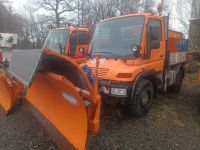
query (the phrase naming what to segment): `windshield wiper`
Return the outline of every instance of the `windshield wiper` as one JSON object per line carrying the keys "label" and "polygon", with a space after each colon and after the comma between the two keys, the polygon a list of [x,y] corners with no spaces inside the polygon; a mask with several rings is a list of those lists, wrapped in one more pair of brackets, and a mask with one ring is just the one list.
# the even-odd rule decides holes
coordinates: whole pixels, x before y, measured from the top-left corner
{"label": "windshield wiper", "polygon": [[110,54],[115,56],[115,54],[111,52],[108,52],[100,51],[98,52],[91,52],[94,53],[101,53]]}

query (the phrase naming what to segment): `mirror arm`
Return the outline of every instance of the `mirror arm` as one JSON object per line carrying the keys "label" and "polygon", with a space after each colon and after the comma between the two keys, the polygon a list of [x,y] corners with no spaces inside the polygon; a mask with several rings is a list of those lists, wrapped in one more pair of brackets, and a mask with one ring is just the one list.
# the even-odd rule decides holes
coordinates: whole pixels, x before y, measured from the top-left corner
{"label": "mirror arm", "polygon": [[145,57],[145,53],[140,53],[139,56],[141,57]]}

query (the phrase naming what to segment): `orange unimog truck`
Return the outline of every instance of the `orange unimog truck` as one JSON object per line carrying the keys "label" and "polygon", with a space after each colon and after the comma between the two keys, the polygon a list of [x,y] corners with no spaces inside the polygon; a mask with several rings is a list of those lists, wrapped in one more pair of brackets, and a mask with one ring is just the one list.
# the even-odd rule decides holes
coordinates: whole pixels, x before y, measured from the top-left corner
{"label": "orange unimog truck", "polygon": [[184,65],[187,60],[187,43],[183,38],[183,34],[178,32],[174,31],[168,29],[168,16],[157,16],[148,13],[143,14],[133,14],[116,17],[104,20],[97,23],[91,42],[89,50],[89,56],[92,58],[86,63],[93,71],[96,64],[95,56],[99,54],[101,58],[99,62],[99,70],[98,74],[101,86],[102,92],[101,91],[103,102],[107,104],[122,105],[127,105],[130,114],[137,116],[141,116],[147,113],[151,106],[153,101],[158,93],[164,93],[170,90],[177,93],[180,92],[185,70]]}
{"label": "orange unimog truck", "polygon": [[79,64],[85,62],[86,58],[87,57],[85,57],[88,51],[89,44],[89,40],[90,34],[89,28],[79,27],[74,27],[70,26],[72,27],[68,27],[54,28],[50,29],[46,39],[44,43],[43,48],[47,48],[57,52],[65,55],[73,59]]}

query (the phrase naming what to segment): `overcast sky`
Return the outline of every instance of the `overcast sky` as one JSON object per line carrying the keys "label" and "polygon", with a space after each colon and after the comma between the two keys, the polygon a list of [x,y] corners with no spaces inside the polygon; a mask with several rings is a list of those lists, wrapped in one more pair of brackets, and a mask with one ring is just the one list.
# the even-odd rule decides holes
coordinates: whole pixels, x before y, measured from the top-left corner
{"label": "overcast sky", "polygon": [[[177,18],[178,16],[177,17],[176,6],[176,0],[172,0],[171,2],[170,0],[171,5],[170,8],[171,13],[169,14],[171,15],[170,18],[171,18],[170,21],[170,25],[171,29],[184,32],[182,28],[181,27],[181,26],[178,22]],[[22,10],[23,6],[27,4],[30,0],[10,0],[13,4],[13,6],[16,11],[20,13],[20,10]],[[157,0],[158,2],[161,0]]]}
{"label": "overcast sky", "polygon": [[13,7],[16,9],[20,9],[19,8],[26,4],[27,0],[9,0],[13,3]]}

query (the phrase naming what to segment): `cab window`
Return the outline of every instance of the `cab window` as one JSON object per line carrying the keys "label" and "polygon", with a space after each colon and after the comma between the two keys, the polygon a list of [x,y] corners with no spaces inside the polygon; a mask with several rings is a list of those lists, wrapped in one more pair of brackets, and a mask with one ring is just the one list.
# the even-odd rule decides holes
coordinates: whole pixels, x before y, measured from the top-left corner
{"label": "cab window", "polygon": [[161,33],[161,21],[156,19],[151,19],[150,22],[152,30],[151,39],[157,41],[161,41],[161,36],[162,38]]}
{"label": "cab window", "polygon": [[70,37],[70,56],[75,56],[76,49],[77,45],[77,32],[72,32],[71,36]]}
{"label": "cab window", "polygon": [[60,53],[60,47],[57,45],[60,44],[63,51],[65,51],[66,47],[66,44],[68,39],[69,31],[64,29],[55,30],[54,29],[50,30],[44,43],[44,46],[42,47],[50,49],[56,52]]}
{"label": "cab window", "polygon": [[78,35],[78,44],[81,45],[88,44],[88,39],[89,41],[88,37],[88,33],[86,32],[80,32],[79,30]]}

